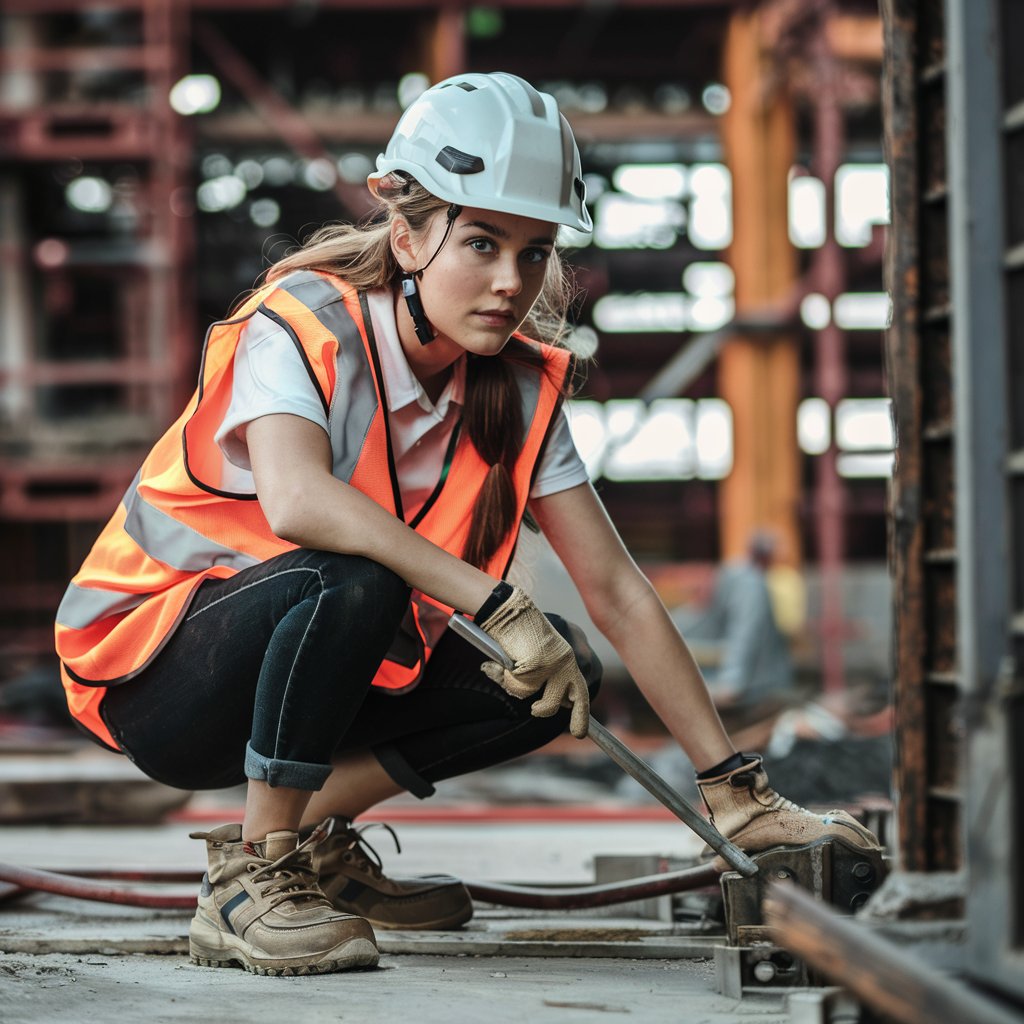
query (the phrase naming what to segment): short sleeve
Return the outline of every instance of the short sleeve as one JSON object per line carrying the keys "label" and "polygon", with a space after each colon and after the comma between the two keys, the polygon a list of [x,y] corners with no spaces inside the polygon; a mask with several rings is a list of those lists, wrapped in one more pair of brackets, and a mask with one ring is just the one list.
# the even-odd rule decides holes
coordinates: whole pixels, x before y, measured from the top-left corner
{"label": "short sleeve", "polygon": [[530,494],[532,500],[575,487],[589,479],[585,465],[578,453],[570,429],[566,407],[563,403],[548,438]]}
{"label": "short sleeve", "polygon": [[229,462],[243,470],[251,470],[247,447],[237,433],[239,427],[265,415],[281,413],[296,415],[318,424],[329,434],[328,420],[318,389],[309,374],[291,336],[271,319],[257,312],[242,331],[234,357],[232,398],[224,418],[214,438]]}

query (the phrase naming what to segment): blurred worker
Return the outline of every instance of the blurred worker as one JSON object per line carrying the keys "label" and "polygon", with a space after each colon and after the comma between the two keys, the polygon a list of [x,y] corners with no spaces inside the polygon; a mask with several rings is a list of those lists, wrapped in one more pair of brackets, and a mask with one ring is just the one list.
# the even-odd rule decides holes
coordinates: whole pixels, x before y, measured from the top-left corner
{"label": "blurred worker", "polygon": [[[794,677],[790,648],[791,638],[804,625],[805,597],[799,574],[787,567],[785,576],[777,576],[773,594],[772,576],[776,571],[777,540],[768,530],[756,530],[749,539],[746,557],[728,562],[718,571],[710,603],[697,613],[687,608],[673,609],[673,619],[693,646],[700,662],[707,665],[704,676],[715,703],[727,723],[734,728],[759,719],[783,708],[792,696]],[[780,619],[786,623],[787,631],[780,628]]]}
{"label": "blurred worker", "polygon": [[[190,931],[191,955],[199,963],[270,973],[316,973],[372,965],[379,956],[371,927],[457,927],[473,913],[466,889],[451,877],[388,879],[350,824],[352,818],[403,790],[427,798],[438,781],[524,754],[566,729],[582,738],[601,670],[582,633],[504,581],[527,506],[585,597],[589,612],[700,773],[705,797],[721,828],[749,849],[837,834],[871,846],[875,839],[848,816],[817,817],[772,792],[758,756],[737,754],[723,730],[696,665],[655,592],[628,555],[587,479],[560,407],[573,373],[565,346],[567,294],[555,246],[558,224],[591,231],[577,145],[554,100],[512,74],[462,74],[428,90],[407,109],[368,183],[381,208],[370,223],[328,226],[268,271],[267,283],[207,335],[198,391],[176,424],[158,441],[70,587],[58,611],[57,640],[71,712],[100,743],[124,752],[151,776],[179,788],[220,787],[247,781],[245,820],[203,833],[210,862]],[[515,661],[507,672],[444,627],[453,608],[473,616]]]}

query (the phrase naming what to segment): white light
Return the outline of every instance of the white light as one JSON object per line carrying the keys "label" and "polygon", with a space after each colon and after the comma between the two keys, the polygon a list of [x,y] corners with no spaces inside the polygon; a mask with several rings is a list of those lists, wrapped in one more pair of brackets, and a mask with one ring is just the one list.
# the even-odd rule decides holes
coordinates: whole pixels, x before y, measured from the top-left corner
{"label": "white light", "polygon": [[731,105],[731,93],[727,87],[719,83],[709,83],[702,92],[702,103],[709,113],[718,116],[727,112]]}
{"label": "white light", "polygon": [[888,168],[884,164],[856,165],[846,164],[837,169],[835,180],[836,204],[835,233],[837,241],[842,245],[852,247],[866,246],[871,240],[872,226],[890,223]]}
{"label": "white light", "polygon": [[369,157],[364,154],[356,152],[352,152],[341,155],[337,162],[337,170],[342,180],[349,184],[364,184],[368,175],[375,168]]}
{"label": "white light", "polygon": [[691,170],[690,187],[693,197],[690,207],[690,215],[688,233],[690,240],[695,247],[706,250],[717,250],[729,245],[732,239],[731,177],[727,168],[720,164],[694,165]]}
{"label": "white light", "polygon": [[599,247],[610,249],[644,248],[655,249],[667,249],[674,245],[685,224],[685,210],[678,202],[642,200],[630,196],[609,192],[600,197],[595,204],[595,223],[594,240]]}
{"label": "white light", "polygon": [[112,206],[113,192],[109,183],[105,180],[97,177],[86,176],[74,179],[67,186],[65,190],[65,199],[69,206],[80,211],[91,213],[104,213]]}
{"label": "white light", "polygon": [[670,332],[679,333],[687,330],[689,299],[681,293],[648,293],[618,294],[614,293],[602,297],[595,304],[593,312],[594,323],[600,331],[612,333],[635,332]]}
{"label": "white light", "polygon": [[878,293],[847,293],[837,297],[834,304],[833,311],[836,324],[844,330],[880,330],[888,327],[891,313],[891,302],[888,294],[884,292]]}
{"label": "white light", "polygon": [[699,198],[708,198],[731,199],[731,172],[724,164],[716,163],[694,164],[691,169],[690,188],[693,195]]}
{"label": "white light", "polygon": [[642,199],[680,199],[686,194],[686,167],[681,164],[628,164],[618,167],[613,174],[613,183],[620,191]]}
{"label": "white light", "polygon": [[827,452],[831,443],[831,416],[828,402],[821,398],[807,398],[799,404],[797,412],[797,435],[799,447],[807,454],[818,455]]}
{"label": "white light", "polygon": [[735,277],[732,268],[726,263],[715,261],[697,261],[689,264],[684,270],[682,276],[682,283],[685,290],[695,297],[725,298],[733,296],[735,288]]}
{"label": "white light", "polygon": [[735,310],[735,304],[732,298],[721,298],[710,296],[695,299],[690,303],[687,322],[690,328],[695,331],[708,331],[715,330],[723,326],[733,318]]}
{"label": "white light", "polygon": [[794,176],[790,178],[788,190],[788,232],[791,243],[798,248],[817,248],[824,244],[826,236],[825,185],[820,179],[809,176]]}
{"label": "white light", "polygon": [[280,206],[273,198],[262,198],[254,201],[249,208],[249,215],[254,224],[260,227],[271,227],[279,221],[281,213]]}
{"label": "white light", "polygon": [[570,431],[577,450],[586,467],[591,479],[598,479],[606,442],[605,410],[602,403],[589,401],[571,401],[567,403],[569,416]]}
{"label": "white light", "polygon": [[813,330],[822,330],[829,325],[831,318],[831,305],[826,296],[819,293],[810,293],[802,299],[800,306],[800,317],[805,326]]}
{"label": "white light", "polygon": [[599,336],[593,328],[585,325],[579,325],[572,329],[566,340],[566,347],[577,356],[584,359],[589,359],[596,353],[599,343]]}
{"label": "white light", "polygon": [[887,478],[892,476],[895,460],[895,454],[890,452],[871,454],[838,454],[836,462],[838,474],[845,478]]}
{"label": "white light", "polygon": [[696,455],[693,430],[694,403],[687,399],[661,399],[652,403],[646,413],[641,402],[626,400],[606,403],[610,425],[618,419],[629,418],[628,437],[620,443],[610,445],[604,467],[604,476],[613,481],[683,479],[694,476]]}
{"label": "white light", "polygon": [[404,109],[408,106],[430,87],[430,80],[428,76],[419,72],[405,74],[400,80],[397,89],[397,96],[400,106]]}
{"label": "white light", "polygon": [[895,441],[891,410],[891,400],[887,398],[871,399],[848,399],[840,401],[836,408],[836,439],[838,447],[846,451],[886,451],[894,449]]}
{"label": "white light", "polygon": [[733,461],[733,421],[730,405],[721,399],[703,399],[697,402],[696,429],[696,449],[699,477],[703,479],[723,479],[731,472]]}
{"label": "white light", "polygon": [[247,191],[243,181],[233,175],[226,175],[205,181],[197,188],[197,207],[206,212],[221,212],[238,206],[245,198]]}
{"label": "white light", "polygon": [[733,429],[731,408],[721,399],[705,399],[696,403],[688,399],[661,399],[647,406],[641,401],[632,399],[606,402],[574,401],[568,403],[570,430],[575,444],[591,479],[596,480],[603,475],[615,480],[647,480],[690,479],[696,474],[703,479],[722,479],[731,471],[733,458]]}
{"label": "white light", "polygon": [[190,74],[179,80],[170,90],[169,99],[170,105],[178,113],[185,116],[212,112],[218,105],[221,99],[221,89],[219,81],[213,76],[208,74]]}
{"label": "white light", "polygon": [[282,156],[273,156],[263,162],[263,167],[266,183],[272,186],[282,186],[290,184],[294,177],[294,169],[291,160]]}
{"label": "white light", "polygon": [[200,166],[202,176],[206,179],[216,178],[231,174],[235,171],[232,162],[225,154],[213,153],[203,157]]}
{"label": "white light", "polygon": [[337,178],[337,172],[333,162],[324,158],[316,158],[306,163],[302,172],[302,179],[304,184],[311,189],[317,191],[326,191],[332,188]]}
{"label": "white light", "polygon": [[259,187],[262,183],[264,179],[264,170],[262,166],[258,161],[251,159],[246,159],[239,162],[235,167],[233,173],[240,178],[250,191]]}

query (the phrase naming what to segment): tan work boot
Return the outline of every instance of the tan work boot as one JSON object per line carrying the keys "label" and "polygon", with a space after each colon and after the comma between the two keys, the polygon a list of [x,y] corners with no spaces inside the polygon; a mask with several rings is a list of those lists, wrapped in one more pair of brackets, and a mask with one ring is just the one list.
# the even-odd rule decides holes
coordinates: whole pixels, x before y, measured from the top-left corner
{"label": "tan work boot", "polygon": [[[452,876],[438,875],[398,878],[389,878],[383,872],[380,858],[361,835],[368,825],[354,829],[346,818],[335,818],[330,821],[328,836],[313,850],[313,866],[318,872],[322,890],[336,909],[364,917],[376,927],[387,929],[453,929],[467,922],[473,915],[472,899],[462,882]],[[397,852],[401,853],[396,834],[389,826],[382,825],[394,838]]]}
{"label": "tan work boot", "polygon": [[379,956],[371,926],[363,919],[336,911],[319,888],[308,850],[324,835],[320,829],[299,846],[294,831],[271,832],[262,843],[243,843],[241,824],[228,824],[207,833],[195,832],[190,836],[207,842],[209,869],[203,879],[197,910],[190,927],[190,952],[193,963],[216,967],[240,966],[259,975],[309,975],[377,965]]}
{"label": "tan work boot", "polygon": [[697,783],[714,824],[720,832],[747,853],[758,852],[777,845],[801,845],[829,836],[840,838],[866,849],[879,850],[880,846],[875,836],[846,812],[839,810],[815,813],[802,808],[781,796],[769,786],[768,778],[760,756],[748,755],[749,761],[741,767],[711,779],[698,779]]}

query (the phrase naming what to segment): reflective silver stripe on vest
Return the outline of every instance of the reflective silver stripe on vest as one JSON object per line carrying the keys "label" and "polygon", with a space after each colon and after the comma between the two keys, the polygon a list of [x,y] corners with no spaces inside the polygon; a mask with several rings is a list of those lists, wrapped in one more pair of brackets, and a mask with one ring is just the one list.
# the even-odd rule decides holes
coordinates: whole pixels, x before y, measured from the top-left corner
{"label": "reflective silver stripe on vest", "polygon": [[124,530],[139,546],[150,557],[180,571],[199,572],[217,564],[239,570],[258,564],[259,559],[222,545],[198,532],[145,501],[138,493],[138,474],[123,498],[127,512]]}
{"label": "reflective silver stripe on vest", "polygon": [[336,383],[330,404],[329,422],[333,457],[332,473],[338,479],[349,483],[354,472],[378,405],[373,371],[357,325],[345,304],[341,293],[331,282],[312,272],[303,272],[284,278],[280,287],[311,310],[324,328],[336,337],[339,341],[336,362]]}
{"label": "reflective silver stripe on vest", "polygon": [[147,593],[141,594],[133,594],[112,590],[80,587],[74,583],[70,583],[56,613],[56,623],[67,628],[82,629],[103,618],[129,611],[140,605],[152,595]]}

